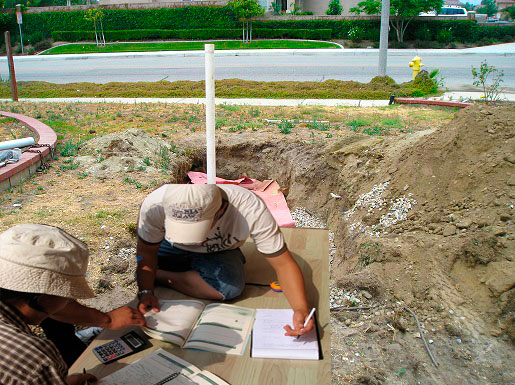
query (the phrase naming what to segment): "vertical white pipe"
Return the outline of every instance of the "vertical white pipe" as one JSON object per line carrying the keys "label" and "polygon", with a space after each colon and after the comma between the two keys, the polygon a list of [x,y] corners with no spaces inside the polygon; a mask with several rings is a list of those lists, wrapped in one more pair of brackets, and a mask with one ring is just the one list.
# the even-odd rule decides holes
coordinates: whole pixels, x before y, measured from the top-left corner
{"label": "vertical white pipe", "polygon": [[215,134],[215,91],[214,68],[214,44],[205,44],[205,76],[206,98],[205,104],[206,114],[206,144],[207,166],[207,180],[208,184],[215,184],[216,170]]}

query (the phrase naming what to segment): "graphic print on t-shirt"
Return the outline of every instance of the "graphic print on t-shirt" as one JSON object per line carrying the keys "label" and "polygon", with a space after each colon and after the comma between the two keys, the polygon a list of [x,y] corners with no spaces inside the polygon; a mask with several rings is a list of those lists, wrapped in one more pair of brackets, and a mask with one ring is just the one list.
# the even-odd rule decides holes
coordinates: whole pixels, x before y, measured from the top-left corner
{"label": "graphic print on t-shirt", "polygon": [[238,238],[231,236],[231,233],[227,233],[227,235],[223,235],[221,231],[220,232],[220,227],[217,227],[213,237],[209,238],[208,236],[202,244],[202,247],[205,247],[207,253],[212,253],[224,250],[230,249],[231,245],[241,242]]}

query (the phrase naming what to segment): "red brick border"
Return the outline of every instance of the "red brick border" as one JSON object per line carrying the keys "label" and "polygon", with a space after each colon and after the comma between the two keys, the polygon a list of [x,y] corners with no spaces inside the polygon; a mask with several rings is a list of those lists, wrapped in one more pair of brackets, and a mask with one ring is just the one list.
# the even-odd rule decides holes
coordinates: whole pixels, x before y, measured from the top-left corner
{"label": "red brick border", "polygon": [[404,104],[415,104],[434,105],[439,106],[452,107],[465,108],[472,105],[472,103],[458,102],[449,101],[433,100],[424,99],[408,98],[394,98],[395,103]]}
{"label": "red brick border", "polygon": [[[38,137],[37,143],[40,145],[48,145],[54,150],[57,140],[57,135],[50,127],[39,121],[33,118],[19,114],[2,111],[0,111],[0,116],[15,118],[35,133]],[[4,167],[0,168],[0,182],[5,180],[28,168],[34,164],[39,162],[41,158],[45,158],[50,154],[50,147],[42,147],[37,149],[41,151],[41,157],[39,153],[23,152],[20,161],[8,165]]]}

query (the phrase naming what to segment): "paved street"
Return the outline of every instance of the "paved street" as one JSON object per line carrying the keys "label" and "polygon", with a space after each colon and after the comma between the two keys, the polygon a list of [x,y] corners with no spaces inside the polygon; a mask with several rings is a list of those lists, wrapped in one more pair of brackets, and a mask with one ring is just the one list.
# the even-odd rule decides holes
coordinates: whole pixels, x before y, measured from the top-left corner
{"label": "paved street", "polygon": [[[55,83],[88,82],[104,83],[118,81],[199,80],[204,79],[204,64],[203,51],[183,52],[126,53],[118,54],[70,55],[15,57],[17,81],[41,80]],[[218,51],[215,61],[217,79],[239,78],[248,80],[269,81],[321,81],[329,79],[348,80],[367,82],[377,73],[378,49],[345,49],[341,50],[278,50],[246,51]],[[440,68],[447,88],[453,91],[476,90],[472,85],[471,66],[479,66],[482,60],[487,60],[488,64],[504,71],[504,86],[508,92],[515,92],[515,44],[505,44],[497,46],[462,50],[390,50],[388,60],[388,74],[398,82],[411,80],[411,70],[407,65],[415,54],[420,55],[427,70]],[[5,79],[8,75],[5,57],[0,59],[0,75]]]}

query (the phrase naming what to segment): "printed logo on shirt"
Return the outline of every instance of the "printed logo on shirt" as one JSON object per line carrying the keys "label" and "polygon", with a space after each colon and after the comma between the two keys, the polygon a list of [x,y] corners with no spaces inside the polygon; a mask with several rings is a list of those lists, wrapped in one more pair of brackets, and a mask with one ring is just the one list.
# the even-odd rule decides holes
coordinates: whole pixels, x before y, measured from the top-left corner
{"label": "printed logo on shirt", "polygon": [[230,249],[233,244],[240,242],[237,238],[233,236],[229,233],[227,235],[223,235],[219,227],[217,227],[214,237],[211,238],[207,237],[206,240],[202,243],[202,247],[205,247],[207,253],[212,253]]}
{"label": "printed logo on shirt", "polygon": [[168,214],[173,218],[179,220],[191,222],[196,222],[201,220],[202,208],[188,208],[172,207],[168,207]]}

